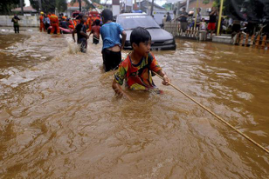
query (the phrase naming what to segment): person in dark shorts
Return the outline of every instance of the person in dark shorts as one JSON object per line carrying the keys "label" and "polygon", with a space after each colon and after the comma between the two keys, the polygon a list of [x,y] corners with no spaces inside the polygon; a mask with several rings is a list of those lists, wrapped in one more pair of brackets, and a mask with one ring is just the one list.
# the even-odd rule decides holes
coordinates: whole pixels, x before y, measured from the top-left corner
{"label": "person in dark shorts", "polygon": [[99,43],[100,35],[100,28],[101,28],[100,24],[100,20],[98,18],[96,21],[95,19],[94,26],[92,28],[90,35],[93,34],[93,44],[97,44],[96,45]]}
{"label": "person in dark shorts", "polygon": [[11,21],[13,22],[14,29],[15,33],[19,33],[19,23],[17,22],[21,19],[16,15],[15,14]]}
{"label": "person in dark shorts", "polygon": [[[125,32],[120,24],[113,22],[113,14],[111,10],[107,9],[106,9],[102,11],[101,16],[103,20],[104,24],[101,28],[100,31],[103,42],[102,53],[103,59],[103,63],[105,72],[115,69],[116,69],[121,62],[121,50],[123,49],[126,39],[126,32]],[[121,42],[120,35],[122,35],[122,40]]]}
{"label": "person in dark shorts", "polygon": [[72,33],[73,38],[74,42],[76,42],[74,34],[77,33],[77,42],[80,46],[81,52],[86,53],[87,45],[87,40],[89,37],[86,32],[86,26],[83,24],[86,22],[87,18],[87,16],[83,14],[79,14],[77,18],[78,19],[80,20],[80,23],[76,25],[76,26]]}
{"label": "person in dark shorts", "polygon": [[46,15],[48,14],[45,14],[43,20],[43,21],[45,28],[46,32],[49,27],[50,25],[50,20],[48,16]]}
{"label": "person in dark shorts", "polygon": [[209,19],[208,27],[208,31],[210,31],[211,35],[211,40],[212,38],[213,32],[215,31],[216,27],[216,23],[218,12],[216,7],[212,7],[212,9],[209,15],[210,16]]}
{"label": "person in dark shorts", "polygon": [[180,27],[183,33],[184,32],[187,30],[188,26],[187,20],[188,16],[188,13],[186,12],[186,8],[183,8],[181,13],[179,17],[179,18],[176,19],[180,21]]}

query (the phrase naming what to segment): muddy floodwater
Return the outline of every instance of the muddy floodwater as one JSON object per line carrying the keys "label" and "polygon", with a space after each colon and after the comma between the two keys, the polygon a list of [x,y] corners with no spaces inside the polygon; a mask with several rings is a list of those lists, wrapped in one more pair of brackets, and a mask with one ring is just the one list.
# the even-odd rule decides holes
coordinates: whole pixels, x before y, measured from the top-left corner
{"label": "muddy floodwater", "polygon": [[[15,35],[7,29],[0,29],[0,178],[124,178],[161,179],[176,178],[199,178],[203,179],[214,178],[269,178],[269,155],[239,135],[171,87],[162,85],[158,78],[154,77],[156,85],[164,91],[163,95],[141,92],[127,92],[136,100],[132,102],[116,97],[111,87],[114,72],[102,73],[101,45],[94,46],[90,41],[87,54],[83,54],[77,51],[76,45],[72,42],[71,35],[52,36],[35,31],[24,31],[19,35]],[[269,52],[253,48],[242,47],[212,43],[202,43],[194,41],[177,40],[177,51],[170,51],[154,52],[155,56],[174,84],[198,101],[209,108],[227,121],[265,147],[269,150]]]}

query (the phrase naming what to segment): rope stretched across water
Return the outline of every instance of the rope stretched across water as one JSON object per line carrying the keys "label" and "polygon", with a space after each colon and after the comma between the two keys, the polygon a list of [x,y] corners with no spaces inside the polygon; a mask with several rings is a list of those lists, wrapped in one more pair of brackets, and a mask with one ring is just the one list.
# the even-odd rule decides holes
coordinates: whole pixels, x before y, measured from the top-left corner
{"label": "rope stretched across water", "polygon": [[[175,89],[181,93],[186,97],[188,98],[201,107],[215,117],[235,131],[248,140],[264,151],[269,154],[269,150],[264,147],[260,144],[255,141],[251,138],[237,129],[229,123],[219,116],[203,105],[187,94],[177,87],[171,83],[168,84],[173,87]],[[155,75],[162,79],[164,78],[162,77],[158,74],[156,72],[152,71]]]}

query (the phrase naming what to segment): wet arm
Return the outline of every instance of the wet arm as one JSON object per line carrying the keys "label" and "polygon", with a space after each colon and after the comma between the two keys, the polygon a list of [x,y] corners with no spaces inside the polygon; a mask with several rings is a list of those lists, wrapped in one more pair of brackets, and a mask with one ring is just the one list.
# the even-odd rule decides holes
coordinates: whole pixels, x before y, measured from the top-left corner
{"label": "wet arm", "polygon": [[119,85],[116,81],[115,79],[112,84],[112,87],[116,94],[120,96],[122,96],[128,99],[129,100],[131,100],[130,96],[125,93],[121,87],[121,85]]}
{"label": "wet arm", "polygon": [[158,70],[160,71],[157,71],[157,74],[161,76],[162,78],[163,76],[163,84],[165,85],[169,85],[170,84],[170,80],[166,74],[166,72],[165,74],[162,70]]}
{"label": "wet arm", "polygon": [[211,11],[210,15],[213,15],[214,14],[216,10],[212,10],[214,11]]}
{"label": "wet arm", "polygon": [[89,35],[89,37],[92,33],[93,35],[93,31],[92,29]]}
{"label": "wet arm", "polygon": [[76,42],[74,34],[78,31],[75,29],[74,29],[72,33],[72,35],[74,42]]}
{"label": "wet arm", "polygon": [[121,49],[123,49],[125,44],[127,35],[125,31],[124,31],[121,33],[122,37],[122,42]]}
{"label": "wet arm", "polygon": [[83,36],[88,39],[89,37],[87,34],[82,31],[78,32]]}

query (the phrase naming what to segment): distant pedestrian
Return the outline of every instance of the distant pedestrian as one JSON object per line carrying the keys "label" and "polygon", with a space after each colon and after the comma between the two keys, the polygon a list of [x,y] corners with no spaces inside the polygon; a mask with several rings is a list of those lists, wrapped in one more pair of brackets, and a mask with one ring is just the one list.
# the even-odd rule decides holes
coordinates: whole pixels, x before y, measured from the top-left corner
{"label": "distant pedestrian", "polygon": [[65,29],[69,29],[69,23],[66,19],[62,18],[60,22],[60,27],[64,28]]}
{"label": "distant pedestrian", "polygon": [[185,32],[187,29],[187,24],[188,26],[187,21],[188,13],[186,12],[186,8],[183,8],[181,13],[178,19],[176,19],[180,21],[180,26],[182,31]]}
{"label": "distant pedestrian", "polygon": [[17,22],[21,19],[16,15],[15,14],[11,21],[13,22],[14,29],[15,33],[19,33],[19,22]]}
{"label": "distant pedestrian", "polygon": [[215,31],[216,27],[216,23],[218,12],[216,7],[212,7],[212,9],[209,15],[210,16],[209,19],[208,30],[211,34],[211,39],[214,31]]}
{"label": "distant pedestrian", "polygon": [[170,22],[172,19],[169,12],[167,12],[166,22]]}
{"label": "distant pedestrian", "polygon": [[44,16],[44,12],[40,12],[40,18],[39,16],[40,24],[40,29],[39,27],[40,31],[41,33],[43,29],[44,32],[45,31],[45,27],[43,22]]}
{"label": "distant pedestrian", "polygon": [[[113,14],[111,10],[107,9],[106,9],[102,11],[101,16],[104,24],[102,26],[100,30],[103,42],[102,52],[104,69],[106,72],[114,69],[118,67],[118,66],[121,62],[121,51],[123,48],[125,44],[126,38],[126,33],[120,24],[113,22]],[[122,40],[121,41],[120,35],[122,36]]]}
{"label": "distant pedestrian", "polygon": [[93,34],[93,44],[97,44],[96,45],[99,43],[100,35],[100,28],[101,28],[100,24],[100,20],[98,19],[96,20],[95,20],[94,24],[95,24],[92,28],[90,35]]}
{"label": "distant pedestrian", "polygon": [[50,25],[50,21],[49,17],[45,14],[43,20],[44,25],[46,32],[47,30],[48,29]]}
{"label": "distant pedestrian", "polygon": [[87,16],[83,14],[79,14],[77,18],[78,18],[79,21],[80,19],[80,23],[76,25],[75,29],[73,30],[72,35],[74,42],[76,42],[74,34],[77,33],[77,42],[80,46],[80,48],[81,52],[86,53],[87,45],[87,40],[89,37],[86,32],[86,28],[87,29],[85,25],[84,24],[87,20]]}
{"label": "distant pedestrian", "polygon": [[200,23],[200,30],[205,31],[206,31],[207,26],[204,18],[202,18],[202,21]]}
{"label": "distant pedestrian", "polygon": [[200,27],[201,17],[201,8],[197,8],[197,10],[196,14],[197,12],[196,17],[196,27]]}
{"label": "distant pedestrian", "polygon": [[166,17],[167,18],[165,14],[164,17],[163,17],[161,26],[163,29],[166,21]]}

